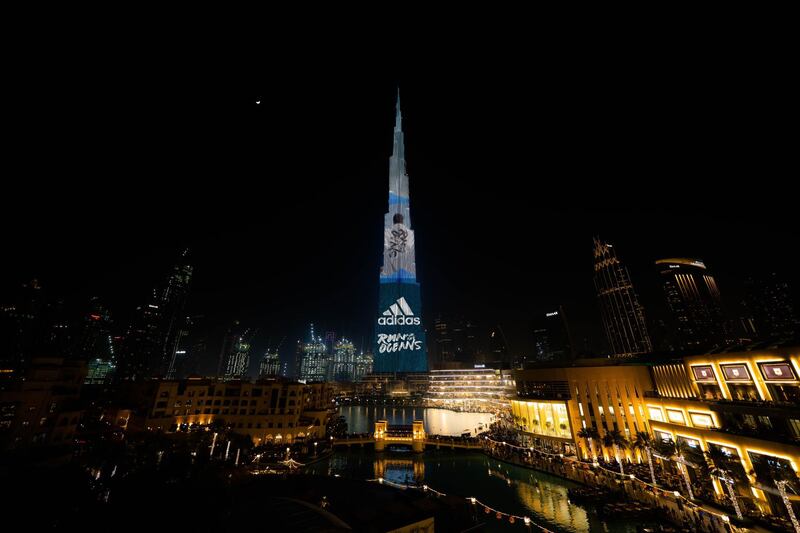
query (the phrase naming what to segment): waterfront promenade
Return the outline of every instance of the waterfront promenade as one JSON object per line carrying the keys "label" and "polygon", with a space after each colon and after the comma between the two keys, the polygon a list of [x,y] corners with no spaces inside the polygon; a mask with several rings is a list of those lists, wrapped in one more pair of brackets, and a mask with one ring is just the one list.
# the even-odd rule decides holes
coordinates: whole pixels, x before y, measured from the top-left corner
{"label": "waterfront promenade", "polygon": [[765,532],[769,531],[758,526],[738,527],[731,523],[728,516],[707,507],[690,502],[681,496],[655,487],[631,475],[625,475],[570,458],[519,446],[502,441],[498,441],[486,436],[484,440],[484,453],[495,459],[524,467],[531,468],[564,478],[591,487],[599,487],[618,497],[630,501],[636,501],[660,513],[672,523],[686,531],[698,531],[706,533],[744,532],[748,531]]}

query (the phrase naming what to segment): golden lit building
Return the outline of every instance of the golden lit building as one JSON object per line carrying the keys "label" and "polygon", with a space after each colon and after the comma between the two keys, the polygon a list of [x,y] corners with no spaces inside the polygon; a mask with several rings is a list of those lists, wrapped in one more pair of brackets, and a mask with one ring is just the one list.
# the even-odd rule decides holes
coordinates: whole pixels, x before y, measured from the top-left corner
{"label": "golden lit building", "polygon": [[[775,488],[776,477],[780,477],[779,471],[797,472],[800,462],[800,347],[760,349],[756,347],[748,351],[721,353],[687,357],[675,363],[655,365],[652,370],[656,390],[647,400],[647,412],[654,435],[659,439],[683,441],[702,452],[716,447],[742,466],[739,474],[750,482],[738,482],[736,489],[740,496],[751,499],[765,512],[785,512],[785,507]],[[724,491],[718,480],[713,480],[717,493]]]}
{"label": "golden lit building", "polygon": [[[618,360],[600,359],[577,360],[571,367],[546,366],[516,371],[517,398],[512,401],[512,416],[515,424],[521,431],[527,442],[560,453],[588,458],[603,454],[606,459],[613,458],[613,450],[603,450],[599,442],[592,442],[593,451],[589,449],[587,440],[577,437],[581,428],[594,427],[602,437],[607,431],[617,430],[628,439],[633,439],[638,431],[648,431],[644,399],[645,392],[653,388],[648,366],[625,364]],[[625,452],[630,458],[632,452]]]}
{"label": "golden lit building", "polygon": [[254,383],[237,381],[219,382],[211,380],[191,379],[177,381],[163,381],[158,384],[145,424],[148,429],[163,429],[169,431],[183,431],[194,425],[202,426],[220,422],[233,428],[235,432],[251,436],[255,445],[272,442],[292,442],[299,438],[324,438],[333,391],[329,384],[321,383],[306,384],[275,379],[261,380]]}
{"label": "golden lit building", "polygon": [[[800,346],[760,348],[754,344],[749,350],[684,357],[670,361],[617,361],[605,359],[579,360],[569,367],[542,366],[515,372],[517,396],[511,403],[513,419],[526,444],[586,459],[601,455],[608,461],[614,458],[614,450],[603,447],[599,441],[609,431],[617,430],[631,442],[639,430],[652,434],[655,441],[685,442],[694,459],[686,470],[694,482],[709,482],[698,461],[707,461],[705,452],[723,452],[729,459],[727,466],[736,494],[749,507],[771,514],[785,514],[785,505],[775,483],[783,478],[796,479],[800,462]],[[600,438],[592,439],[592,451],[587,439],[577,436],[583,427],[596,429]],[[709,480],[718,496],[728,491],[716,477]],[[628,459],[636,461],[646,460],[641,453],[628,449],[623,452]],[[800,496],[790,493],[787,497],[800,512]]]}

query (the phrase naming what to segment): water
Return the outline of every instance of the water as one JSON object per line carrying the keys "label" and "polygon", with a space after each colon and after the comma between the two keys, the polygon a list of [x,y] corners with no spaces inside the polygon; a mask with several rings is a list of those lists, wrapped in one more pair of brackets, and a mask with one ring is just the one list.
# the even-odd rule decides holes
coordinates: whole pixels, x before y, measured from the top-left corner
{"label": "water", "polygon": [[[549,529],[562,532],[590,532],[635,533],[637,525],[629,520],[601,519],[590,506],[577,505],[569,502],[567,489],[578,485],[566,480],[540,472],[500,462],[481,453],[444,450],[428,450],[422,454],[407,452],[391,452],[375,453],[370,447],[337,450],[330,458],[308,466],[306,472],[321,475],[336,475],[357,479],[375,479],[380,477],[398,483],[424,483],[436,490],[451,495],[476,498],[494,509],[521,516],[528,516],[535,522]],[[520,525],[497,520],[493,514],[487,514],[485,531],[525,531]]]}
{"label": "water", "polygon": [[466,432],[474,435],[485,430],[494,419],[494,415],[487,413],[467,413],[435,408],[426,408],[371,406],[347,406],[339,408],[339,414],[347,419],[349,433],[365,433],[374,431],[374,424],[376,420],[387,420],[390,425],[410,425],[415,420],[423,420],[426,433],[440,435],[459,436]]}
{"label": "water", "polygon": [[[340,448],[329,458],[309,466],[307,472],[322,475],[337,475],[358,479],[371,479],[382,478],[398,483],[423,483],[438,491],[453,495],[476,498],[487,505],[504,512],[529,517],[535,522],[549,529],[562,532],[582,532],[635,533],[637,524],[625,519],[600,518],[590,504],[578,505],[569,502],[567,490],[578,485],[569,481],[537,471],[500,462],[477,452],[427,449],[422,455],[394,450],[376,454],[370,447],[360,448]],[[338,411],[348,420],[348,431],[352,433],[373,432],[375,420],[386,419],[390,425],[408,425],[414,420],[424,420],[426,433],[457,436],[469,430],[474,436],[481,426],[488,427],[494,415],[482,413],[463,413],[431,408],[403,408],[364,406],[345,406]],[[486,518],[486,527],[481,531],[523,531],[520,525],[498,520],[490,513]]]}

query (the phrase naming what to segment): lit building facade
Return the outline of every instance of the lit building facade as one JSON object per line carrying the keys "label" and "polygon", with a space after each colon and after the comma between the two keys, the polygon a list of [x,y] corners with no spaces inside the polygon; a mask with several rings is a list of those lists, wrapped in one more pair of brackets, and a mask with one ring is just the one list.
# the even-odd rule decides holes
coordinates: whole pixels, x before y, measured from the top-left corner
{"label": "lit building facade", "polygon": [[[717,478],[710,479],[698,465],[709,451],[721,451],[731,459],[728,466],[733,473],[735,489],[743,507],[771,514],[785,514],[785,505],[776,488],[775,482],[785,476],[797,477],[800,462],[800,346],[762,348],[755,343],[750,351],[698,355],[660,362],[589,359],[576,361],[570,366],[544,366],[514,372],[518,396],[511,401],[512,418],[525,443],[558,453],[573,454],[589,462],[600,456],[607,461],[615,459],[616,450],[602,445],[601,438],[616,429],[631,443],[639,430],[651,434],[655,441],[673,441],[685,443],[693,459],[688,461],[686,471],[694,483],[709,482],[720,497],[728,492]],[[625,447],[619,450],[621,455],[632,461],[646,461],[646,454]],[[581,428],[593,428],[599,437],[591,440],[578,436]],[[800,498],[793,498],[797,508]]]}
{"label": "lit building facade", "polygon": [[594,238],[594,282],[600,307],[603,324],[612,356],[628,357],[652,352],[652,343],[646,327],[643,309],[634,290],[628,270],[620,261],[612,245]]}
{"label": "lit building facade", "polygon": [[184,431],[196,426],[204,426],[220,421],[238,433],[250,436],[255,444],[288,443],[307,438],[324,438],[333,391],[331,386],[323,383],[307,384],[272,379],[258,381],[254,383],[237,381],[223,382],[190,379],[186,380],[159,382],[148,409],[145,425],[146,429],[170,431]]}
{"label": "lit building facade", "polygon": [[281,363],[279,353],[274,350],[267,350],[260,363],[259,368],[259,377],[275,377],[279,375],[281,370]]}
{"label": "lit building facade", "polygon": [[371,374],[373,371],[373,354],[370,352],[364,353],[363,351],[355,356],[355,359],[353,381],[359,381],[365,376]]}
{"label": "lit building facade", "polygon": [[237,337],[232,344],[227,360],[227,364],[224,378],[229,380],[232,379],[239,379],[248,375],[250,364],[250,351],[251,347],[250,340],[252,335],[247,332]]}
{"label": "lit building facade", "polygon": [[486,412],[495,413],[499,411],[508,411],[511,399],[515,393],[514,381],[510,371],[481,368],[472,369],[432,370],[429,374],[429,382],[427,391],[424,398],[427,406],[470,412]]}
{"label": "lit building facade", "polygon": [[95,385],[110,384],[114,377],[116,368],[115,360],[106,360],[98,358],[88,360],[87,367],[87,375],[84,381],[84,384],[89,385]]}
{"label": "lit building facade", "polygon": [[646,366],[621,364],[607,359],[577,360],[573,366],[549,366],[520,370],[514,373],[518,397],[511,402],[514,423],[528,442],[557,453],[574,454],[587,459],[600,455],[607,459],[614,459],[614,449],[604,450],[598,441],[591,444],[594,449],[576,435],[583,428],[594,428],[601,436],[610,431],[617,430],[628,439],[633,439],[638,431],[648,431],[644,399],[645,392],[652,389],[649,370]]}
{"label": "lit building facade", "polygon": [[400,102],[398,92],[393,151],[390,162],[388,211],[384,221],[384,247],[383,262],[379,279],[379,298],[375,332],[374,367],[376,372],[424,372],[428,369],[425,331],[422,325],[420,287],[416,277],[415,248],[415,239],[410,216],[409,180],[406,171]]}
{"label": "lit building facade", "polygon": [[333,350],[332,363],[330,366],[330,379],[336,381],[352,381],[355,379],[356,355],[355,345],[348,339],[343,337],[334,343]]}
{"label": "lit building facade", "polygon": [[[716,447],[733,459],[732,464],[740,466],[741,481],[736,481],[736,490],[740,498],[768,513],[778,514],[785,513],[784,503],[776,493],[775,482],[780,470],[797,473],[800,463],[800,347],[788,347],[687,357],[674,363],[653,366],[653,376],[656,393],[647,398],[648,418],[654,435],[657,439],[682,441],[703,453]],[[714,489],[722,495],[724,489],[716,479]],[[697,479],[698,473],[690,467],[691,478]]]}
{"label": "lit building facade", "polygon": [[316,336],[313,324],[311,324],[309,341],[301,344],[302,358],[299,375],[299,379],[309,382],[316,381],[325,381],[328,376],[329,357],[325,343],[322,337]]}
{"label": "lit building facade", "polygon": [[724,319],[720,292],[712,274],[701,260],[684,258],[671,258],[656,261],[656,266],[660,274],[666,302],[672,316],[673,327],[678,334],[679,348],[688,352],[704,350],[724,344]]}

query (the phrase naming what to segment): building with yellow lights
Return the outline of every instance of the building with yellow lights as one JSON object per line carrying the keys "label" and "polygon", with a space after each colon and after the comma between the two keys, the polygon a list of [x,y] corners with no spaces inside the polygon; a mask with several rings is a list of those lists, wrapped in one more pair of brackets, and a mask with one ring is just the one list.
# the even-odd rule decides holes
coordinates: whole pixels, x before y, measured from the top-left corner
{"label": "building with yellow lights", "polygon": [[[736,489],[741,497],[750,498],[764,512],[786,511],[775,485],[780,470],[797,473],[800,461],[800,347],[761,349],[687,357],[678,362],[652,366],[654,392],[648,395],[646,405],[651,431],[657,439],[684,441],[690,446],[705,452],[712,448],[718,448],[741,466],[742,480],[746,474],[748,482],[738,481]],[[715,489],[721,494],[723,487],[714,479]],[[698,473],[690,468],[693,478]],[[800,497],[792,496],[793,500],[800,501]]]}
{"label": "building with yellow lights", "polygon": [[425,406],[472,412],[484,412],[495,413],[499,411],[507,411],[509,407],[509,400],[515,395],[513,376],[510,370],[479,368],[465,369],[433,370],[429,373],[429,382],[424,398]]}
{"label": "building with yellow lights", "polygon": [[[785,513],[785,505],[775,483],[783,477],[796,478],[800,459],[800,347],[761,347],[754,345],[749,350],[693,356],[664,362],[632,361],[621,362],[607,359],[580,360],[567,367],[541,367],[516,371],[517,396],[512,402],[512,416],[525,444],[593,461],[596,456],[613,461],[616,450],[604,448],[598,438],[591,440],[577,436],[581,428],[595,428],[600,437],[615,429],[632,442],[638,431],[646,431],[657,441],[684,442],[702,460],[708,451],[720,451],[728,456],[735,473],[734,487],[739,497],[766,513]],[[620,451],[631,461],[647,460],[642,453],[628,449]],[[694,482],[703,474],[699,464],[686,469]],[[718,478],[713,478],[713,489],[719,495],[726,493]],[[786,497],[798,507],[800,496],[790,494]]]}
{"label": "building with yellow lights", "polygon": [[159,382],[146,416],[145,427],[149,429],[162,429],[166,431],[184,431],[196,426],[205,426],[216,422],[225,424],[238,433],[250,436],[256,445],[277,442],[289,443],[299,439],[324,437],[333,394],[332,386],[325,383],[313,383],[307,384],[276,379],[260,380],[254,383],[240,381],[220,382],[212,380],[191,379],[187,380]]}

